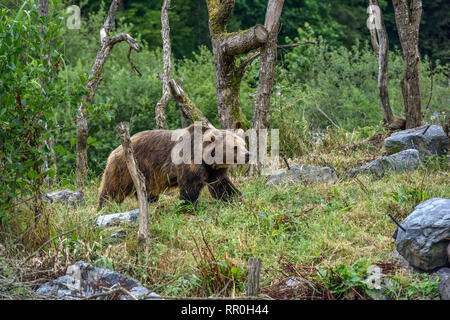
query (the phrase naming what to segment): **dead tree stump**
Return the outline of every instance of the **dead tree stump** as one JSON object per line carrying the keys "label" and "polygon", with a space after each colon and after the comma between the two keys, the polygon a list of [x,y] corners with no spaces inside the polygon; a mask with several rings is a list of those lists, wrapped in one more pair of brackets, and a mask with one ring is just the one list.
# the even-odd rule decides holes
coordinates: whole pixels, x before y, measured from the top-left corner
{"label": "dead tree stump", "polygon": [[254,297],[258,296],[259,291],[260,269],[261,271],[262,260],[258,258],[249,258],[248,264],[247,279],[247,296],[250,297]]}

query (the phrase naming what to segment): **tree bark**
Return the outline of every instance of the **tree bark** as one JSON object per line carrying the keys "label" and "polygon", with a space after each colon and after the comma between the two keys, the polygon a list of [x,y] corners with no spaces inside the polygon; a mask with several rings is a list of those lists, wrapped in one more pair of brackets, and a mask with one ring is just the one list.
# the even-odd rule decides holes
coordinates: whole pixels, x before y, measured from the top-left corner
{"label": "tree bark", "polygon": [[78,112],[76,121],[77,125],[77,184],[80,187],[84,185],[88,171],[87,158],[88,119],[88,105],[92,102],[99,84],[102,79],[101,74],[105,63],[114,45],[125,40],[133,50],[140,53],[140,48],[137,44],[136,40],[126,33],[121,33],[110,37],[109,32],[113,29],[113,25],[116,13],[122,0],[113,0],[103,26],[100,31],[100,37],[101,43],[96,58],[89,75],[89,80],[85,86],[88,94],[83,96],[78,108]]}
{"label": "tree bark", "polygon": [[[260,130],[268,127],[268,115],[270,107],[270,100],[273,90],[273,82],[277,57],[277,40],[280,27],[280,18],[284,3],[284,0],[269,0],[267,7],[265,21],[265,27],[268,32],[268,39],[262,46],[260,52],[260,59],[259,78],[258,89],[254,109],[252,127],[256,132],[258,137],[265,137],[265,135],[260,135]],[[259,172],[264,160],[259,158],[259,149],[256,156],[257,158],[257,164],[250,167],[250,173],[254,173]]]}
{"label": "tree bark", "polygon": [[249,29],[232,33],[226,33],[226,26],[235,2],[234,0],[206,0],[209,16],[209,26],[215,62],[216,72],[216,96],[218,107],[218,113],[222,128],[232,129],[249,127],[249,124],[242,112],[240,101],[240,86],[245,68],[240,68],[236,62],[236,56],[250,51],[259,47],[267,41],[268,34],[266,28],[260,25],[257,25]]}
{"label": "tree bark", "polygon": [[372,45],[376,55],[378,63],[378,72],[377,85],[379,92],[380,102],[380,106],[383,113],[383,122],[391,129],[400,129],[404,123],[403,119],[396,118],[393,114],[390,104],[388,89],[388,75],[389,43],[383,17],[379,5],[378,0],[369,0],[369,5],[378,7],[377,12],[372,12],[376,19],[375,28],[370,29]]}
{"label": "tree bark", "polygon": [[163,44],[163,64],[162,87],[162,97],[158,102],[155,109],[155,114],[156,124],[158,129],[166,129],[166,122],[165,111],[169,102],[171,97],[170,94],[169,81],[171,77],[171,55],[170,32],[170,28],[169,21],[168,12],[170,5],[170,0],[164,0],[161,11],[161,18],[162,26],[161,33]]}
{"label": "tree bark", "polygon": [[139,169],[138,164],[133,151],[129,131],[129,123],[123,122],[118,124],[117,129],[121,140],[127,166],[129,172],[133,181],[137,194],[139,205],[139,217],[138,242],[138,252],[145,252],[148,236],[148,201],[145,181],[145,177]]}
{"label": "tree bark", "polygon": [[269,34],[267,42],[262,45],[260,57],[259,80],[254,113],[252,127],[257,130],[268,127],[268,114],[270,107],[270,100],[273,90],[273,81],[275,70],[277,55],[277,39],[280,28],[280,18],[284,3],[284,0],[269,0],[266,13],[265,26]]}
{"label": "tree bark", "polygon": [[262,260],[258,258],[249,258],[247,272],[247,287],[246,294],[247,292],[247,297],[257,297],[259,292],[260,271],[261,271]]}
{"label": "tree bark", "polygon": [[421,108],[421,91],[420,68],[420,58],[418,46],[420,21],[423,9],[421,0],[410,0],[408,5],[408,0],[392,0],[395,13],[395,18],[397,27],[402,49],[402,54],[404,62],[404,69],[403,78],[401,84],[406,114],[406,128],[412,128],[420,126],[422,121]]}
{"label": "tree bark", "polygon": [[[188,118],[185,115],[182,109],[182,107],[177,101],[178,108],[179,106],[180,115],[181,127],[183,128],[187,127],[187,122]],[[178,76],[178,83],[177,83],[180,88],[184,90],[183,80],[181,76]],[[169,88],[170,90],[170,87]]]}
{"label": "tree bark", "polygon": [[178,105],[181,111],[185,117],[193,122],[198,121],[202,122],[203,125],[213,127],[209,121],[190,99],[184,91],[182,87],[172,78],[169,82],[171,93]]}

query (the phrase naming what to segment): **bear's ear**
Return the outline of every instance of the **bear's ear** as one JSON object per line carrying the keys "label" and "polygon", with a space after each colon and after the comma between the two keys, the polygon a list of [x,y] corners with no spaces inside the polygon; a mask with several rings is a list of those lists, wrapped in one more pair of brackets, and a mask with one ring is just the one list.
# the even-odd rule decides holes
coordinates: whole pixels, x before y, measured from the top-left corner
{"label": "bear's ear", "polygon": [[214,142],[215,140],[216,139],[214,134],[212,134],[210,138],[210,142]]}

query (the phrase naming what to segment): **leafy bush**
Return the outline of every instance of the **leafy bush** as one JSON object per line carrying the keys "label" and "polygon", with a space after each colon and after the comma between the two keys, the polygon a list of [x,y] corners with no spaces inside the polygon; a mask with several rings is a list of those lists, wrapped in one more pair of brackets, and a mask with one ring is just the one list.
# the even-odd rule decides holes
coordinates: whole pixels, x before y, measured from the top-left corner
{"label": "leafy bush", "polygon": [[[0,9],[0,68],[2,75],[0,79],[0,103],[2,107],[0,111],[0,168],[2,175],[0,182],[0,217],[1,221],[7,218],[9,213],[17,209],[18,205],[32,200],[33,210],[36,216],[41,213],[42,207],[40,194],[46,176],[52,177],[57,173],[52,169],[45,169],[44,164],[44,159],[49,159],[50,150],[47,144],[42,143],[55,134],[55,111],[59,105],[68,99],[65,88],[65,84],[55,75],[63,58],[61,52],[61,23],[60,14],[56,11],[51,11],[51,17],[39,17],[35,1],[29,0],[24,2],[15,15],[6,9]],[[44,27],[42,32],[40,25]]]}

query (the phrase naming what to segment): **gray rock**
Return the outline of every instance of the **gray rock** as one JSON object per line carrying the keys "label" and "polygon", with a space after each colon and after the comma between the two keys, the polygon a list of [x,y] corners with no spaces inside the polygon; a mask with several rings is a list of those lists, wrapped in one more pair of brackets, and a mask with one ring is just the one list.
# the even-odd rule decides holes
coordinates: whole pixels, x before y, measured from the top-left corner
{"label": "gray rock", "polygon": [[[77,300],[97,294],[107,292],[116,287],[120,286],[126,289],[133,297],[125,293],[120,293],[120,300],[130,300],[134,298],[141,299],[152,299],[152,297],[160,297],[156,293],[152,292],[141,285],[141,283],[134,279],[123,275],[114,271],[95,267],[83,261],[78,261],[73,265],[69,266],[65,275],[50,282],[45,283],[36,290],[38,294]],[[103,296],[96,299],[105,299],[109,297]]]}
{"label": "gray rock", "polygon": [[123,240],[126,236],[126,231],[124,230],[120,230],[110,235],[109,239],[114,240]]}
{"label": "gray rock", "polygon": [[438,155],[443,156],[448,153],[448,148],[449,140],[443,129],[440,125],[426,125],[419,127],[405,130],[394,133],[385,140],[384,144],[387,154],[390,155],[408,149],[415,149],[419,151],[422,160],[424,156]]}
{"label": "gray rock", "polygon": [[450,268],[441,268],[436,272],[439,278],[438,289],[442,300],[450,300]]}
{"label": "gray rock", "polygon": [[449,244],[450,232],[450,199],[434,198],[417,205],[414,210],[401,224],[405,231],[400,228],[397,229],[396,246],[397,250],[412,266],[425,271],[431,271],[434,269],[448,265],[447,248]]}
{"label": "gray rock", "polygon": [[308,184],[315,183],[333,183],[338,180],[335,169],[330,167],[322,167],[306,165],[296,164],[287,169],[283,169],[278,171],[271,176],[265,186],[274,185],[288,185],[304,183]]}
{"label": "gray rock", "polygon": [[447,255],[449,264],[450,264],[450,242],[447,248]]}
{"label": "gray rock", "polygon": [[313,134],[310,141],[311,145],[316,145],[321,144],[323,143],[323,139],[328,135],[325,133],[318,132]]}
{"label": "gray rock", "polygon": [[421,162],[419,152],[414,149],[409,149],[394,154],[392,155],[379,158],[365,165],[349,170],[346,174],[350,176],[354,176],[360,173],[364,172],[368,173],[372,173],[378,176],[382,176],[388,171],[395,171],[393,172],[414,170],[418,168]]}
{"label": "gray rock", "polygon": [[415,267],[412,267],[408,261],[395,249],[393,250],[392,256],[397,263],[401,265],[405,268],[409,268],[413,269]]}
{"label": "gray rock", "polygon": [[292,278],[290,278],[285,282],[286,287],[292,288],[296,288],[300,286],[302,284],[302,280],[300,278],[296,277]]}
{"label": "gray rock", "polygon": [[139,209],[135,209],[127,212],[118,213],[99,216],[96,223],[98,227],[107,227],[115,225],[122,223],[135,223],[138,221],[139,213]]}
{"label": "gray rock", "polygon": [[69,189],[65,189],[67,190],[58,191],[44,194],[43,197],[44,200],[50,203],[57,203],[68,204],[74,206],[77,204],[86,202],[85,201],[83,191],[79,190],[73,191]]}

